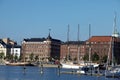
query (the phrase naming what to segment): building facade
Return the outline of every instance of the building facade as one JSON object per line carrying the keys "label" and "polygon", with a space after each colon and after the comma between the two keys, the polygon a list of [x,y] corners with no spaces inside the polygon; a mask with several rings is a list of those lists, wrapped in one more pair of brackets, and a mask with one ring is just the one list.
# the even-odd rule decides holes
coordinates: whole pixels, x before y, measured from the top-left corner
{"label": "building facade", "polygon": [[56,39],[52,39],[49,33],[49,36],[46,38],[38,38],[24,39],[22,43],[22,51],[23,59],[26,59],[26,61],[30,61],[30,55],[33,54],[33,59],[35,60],[37,57],[39,61],[49,62],[48,61],[48,60],[50,57],[54,59],[56,58],[59,59],[60,55],[60,47],[61,41]]}
{"label": "building facade", "polygon": [[5,57],[8,51],[7,50],[7,46],[2,40],[1,38],[0,41],[0,53],[4,53],[4,55]]}
{"label": "building facade", "polygon": [[13,57],[16,53],[19,58],[21,53],[20,50],[21,50],[20,46],[16,45],[18,44],[12,40],[11,40],[8,38],[2,38],[4,39],[0,39],[0,53],[4,53],[4,57],[6,57],[8,54],[10,58],[10,55],[14,54]]}
{"label": "building facade", "polygon": [[16,56],[17,56],[18,60],[20,58],[21,54],[21,46],[17,45],[15,45],[11,47],[11,52],[10,50],[11,55]]}
{"label": "building facade", "polygon": [[[90,50],[90,54],[92,58],[92,55],[96,53],[98,56],[99,54],[100,61],[102,61],[104,56],[108,56],[108,54],[111,60],[112,58],[112,51],[114,54],[114,56],[118,64],[119,62],[120,64],[120,60],[118,56],[120,56],[119,52],[120,54],[120,38],[119,37],[109,36],[92,36],[91,38],[86,41],[86,51],[85,49],[86,52],[84,53],[89,54],[89,48]],[[114,42],[113,40],[114,38]]]}
{"label": "building facade", "polygon": [[71,60],[76,61],[79,59],[79,60],[83,60],[82,59],[85,53],[83,52],[85,52],[85,48],[84,43],[86,42],[82,41],[81,42],[75,41],[68,41],[70,42],[65,42],[61,44],[60,57],[62,59],[67,60],[67,58],[68,56]]}

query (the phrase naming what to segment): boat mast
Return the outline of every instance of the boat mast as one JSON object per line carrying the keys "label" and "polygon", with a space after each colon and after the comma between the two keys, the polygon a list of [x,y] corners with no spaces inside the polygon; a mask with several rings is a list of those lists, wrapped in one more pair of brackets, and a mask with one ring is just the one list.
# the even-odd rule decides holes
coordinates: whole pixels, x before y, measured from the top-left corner
{"label": "boat mast", "polygon": [[114,65],[114,38],[117,37],[117,33],[116,22],[116,13],[115,11],[114,21],[113,25],[114,27],[112,39],[112,68]]}
{"label": "boat mast", "polygon": [[78,25],[78,36],[77,34],[78,42],[78,64],[80,60],[80,47],[79,42],[80,44],[79,35],[79,23]]}
{"label": "boat mast", "polygon": [[[91,62],[91,43],[89,41],[89,62]],[[91,36],[91,24],[89,24],[89,40]]]}
{"label": "boat mast", "polygon": [[69,27],[70,27],[68,23],[68,27],[67,36],[67,45],[68,51],[67,58],[68,62],[70,60],[70,56],[69,45]]}

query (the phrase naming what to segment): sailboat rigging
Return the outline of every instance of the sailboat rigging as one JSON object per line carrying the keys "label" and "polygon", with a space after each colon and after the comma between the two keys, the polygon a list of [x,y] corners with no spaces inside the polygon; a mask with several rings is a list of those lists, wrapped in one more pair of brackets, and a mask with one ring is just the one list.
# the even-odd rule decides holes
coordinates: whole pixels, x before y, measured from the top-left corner
{"label": "sailboat rigging", "polygon": [[[117,31],[116,24],[116,14],[115,12],[114,23],[114,28],[113,35],[111,37],[110,44],[110,48],[109,49],[107,63],[105,73],[106,78],[107,77],[111,77],[116,78],[114,77],[120,78],[120,66],[115,65],[115,58],[114,54],[115,50],[114,46],[115,44],[115,39],[119,37],[119,35]],[[109,66],[110,62],[110,51],[111,53],[112,58],[111,61],[112,62],[111,66]]]}

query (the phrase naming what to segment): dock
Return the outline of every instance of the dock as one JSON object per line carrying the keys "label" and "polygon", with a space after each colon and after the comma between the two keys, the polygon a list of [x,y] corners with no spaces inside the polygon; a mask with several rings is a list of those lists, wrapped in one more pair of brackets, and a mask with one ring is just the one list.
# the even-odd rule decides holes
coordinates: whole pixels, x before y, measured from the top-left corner
{"label": "dock", "polygon": [[61,71],[60,74],[75,74],[82,75],[86,75],[99,76],[104,76],[104,74],[100,73],[78,73],[74,71]]}

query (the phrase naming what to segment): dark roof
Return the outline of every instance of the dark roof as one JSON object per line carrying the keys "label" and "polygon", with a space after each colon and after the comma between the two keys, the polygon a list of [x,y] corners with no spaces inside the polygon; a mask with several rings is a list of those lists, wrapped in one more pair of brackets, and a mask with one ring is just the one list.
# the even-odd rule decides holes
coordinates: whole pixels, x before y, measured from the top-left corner
{"label": "dark roof", "polygon": [[6,44],[6,43],[1,40],[3,39],[0,39],[0,44],[1,44],[6,48],[13,48],[11,47],[17,48],[21,48],[21,46],[17,45]]}
{"label": "dark roof", "polygon": [[4,47],[8,47],[7,46],[2,40],[1,38],[0,40],[0,45],[1,43]]}
{"label": "dark roof", "polygon": [[24,41],[29,42],[41,42],[47,40],[44,38],[31,38],[29,39],[24,39]]}
{"label": "dark roof", "polygon": [[51,41],[60,42],[62,42],[60,40],[56,39],[51,39]]}
{"label": "dark roof", "polygon": [[64,44],[67,45],[72,45],[70,44],[74,45],[83,44],[86,42],[84,41],[68,41],[66,42],[62,42],[63,46]]}
{"label": "dark roof", "polygon": [[21,48],[21,46],[19,45],[15,45],[12,47],[17,48]]}
{"label": "dark roof", "polygon": [[27,38],[29,39],[24,39],[24,41],[29,42],[42,42],[46,40],[49,40],[55,42],[61,42],[61,41],[57,39],[53,39],[49,36],[46,38],[29,38],[31,39]]}

